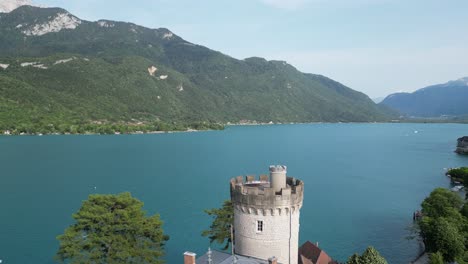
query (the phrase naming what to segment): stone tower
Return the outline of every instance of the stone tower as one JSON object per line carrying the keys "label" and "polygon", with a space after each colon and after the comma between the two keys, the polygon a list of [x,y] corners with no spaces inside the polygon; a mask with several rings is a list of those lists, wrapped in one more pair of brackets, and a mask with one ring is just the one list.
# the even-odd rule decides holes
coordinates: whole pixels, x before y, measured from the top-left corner
{"label": "stone tower", "polygon": [[266,260],[273,256],[278,259],[278,263],[287,264],[298,264],[299,225],[300,211],[303,200],[303,182],[295,178],[286,176],[286,166],[279,166],[270,166],[270,177],[263,175],[258,180],[253,176],[247,176],[245,182],[242,176],[231,179],[230,186],[231,194],[231,198],[234,208],[234,249],[236,254]]}

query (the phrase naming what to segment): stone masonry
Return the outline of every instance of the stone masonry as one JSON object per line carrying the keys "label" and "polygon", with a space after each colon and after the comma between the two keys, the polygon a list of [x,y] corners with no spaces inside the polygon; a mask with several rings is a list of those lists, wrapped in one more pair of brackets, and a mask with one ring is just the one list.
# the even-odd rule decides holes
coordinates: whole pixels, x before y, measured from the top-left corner
{"label": "stone masonry", "polygon": [[292,177],[286,177],[286,166],[270,166],[270,177],[263,175],[258,179],[252,176],[247,176],[245,180],[242,176],[231,179],[230,185],[231,197],[234,207],[234,227],[235,241],[234,248],[236,254],[261,259],[267,259],[274,256],[278,259],[278,263],[287,264],[297,264],[298,259],[299,226],[300,210],[303,199],[303,182]]}

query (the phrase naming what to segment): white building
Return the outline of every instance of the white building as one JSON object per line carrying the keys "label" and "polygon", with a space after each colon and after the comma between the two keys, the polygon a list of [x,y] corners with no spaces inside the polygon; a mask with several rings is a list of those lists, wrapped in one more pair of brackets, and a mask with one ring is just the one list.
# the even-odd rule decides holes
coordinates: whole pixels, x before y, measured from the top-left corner
{"label": "white building", "polygon": [[261,175],[258,180],[253,176],[241,176],[231,179],[230,184],[231,199],[234,209],[234,246],[233,244],[234,254],[210,250],[200,258],[196,258],[196,254],[189,252],[184,253],[184,264],[229,264],[233,263],[242,264],[262,264],[266,263],[277,264],[298,264],[299,250],[299,228],[300,210],[303,200],[303,182],[295,178],[286,176],[287,166],[278,165],[270,167],[270,175]]}
{"label": "white building", "polygon": [[252,257],[258,259],[266,260],[272,257],[277,257],[278,263],[289,264],[297,264],[298,260],[300,216],[300,210],[303,200],[303,182],[294,178],[286,176],[287,168],[279,165],[277,166],[270,166],[270,176],[262,175],[258,180],[251,176],[247,176],[245,182],[241,176],[231,180],[231,198],[234,208],[234,249],[236,254],[243,256]]}

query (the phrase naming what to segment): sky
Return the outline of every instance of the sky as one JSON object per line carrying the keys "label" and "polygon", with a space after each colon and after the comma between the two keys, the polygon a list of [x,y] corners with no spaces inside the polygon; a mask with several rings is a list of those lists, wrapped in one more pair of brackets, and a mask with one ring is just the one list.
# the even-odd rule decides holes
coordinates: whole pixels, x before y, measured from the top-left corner
{"label": "sky", "polygon": [[64,8],[82,19],[94,21],[104,19],[132,22],[150,28],[164,27],[190,42],[206,46],[238,59],[256,56],[272,60],[284,60],[303,72],[325,75],[373,98],[386,96],[392,93],[404,91],[409,92],[434,84],[438,84],[468,76],[468,1],[463,0],[276,0],[80,0],[35,0],[34,3],[46,6],[56,6]]}

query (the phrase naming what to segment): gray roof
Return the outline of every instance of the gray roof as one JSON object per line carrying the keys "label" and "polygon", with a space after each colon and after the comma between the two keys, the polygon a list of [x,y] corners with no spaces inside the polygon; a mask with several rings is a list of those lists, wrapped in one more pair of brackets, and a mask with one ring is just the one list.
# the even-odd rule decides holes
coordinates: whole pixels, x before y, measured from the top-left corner
{"label": "gray roof", "polygon": [[[233,264],[234,262],[233,258],[235,257],[237,260],[237,264],[268,264],[268,261],[237,255],[233,256],[232,255],[225,252],[218,251],[216,250],[212,250],[211,258],[212,260],[212,264]],[[199,264],[208,264],[208,256],[209,255],[205,254],[196,259],[196,263]]]}

